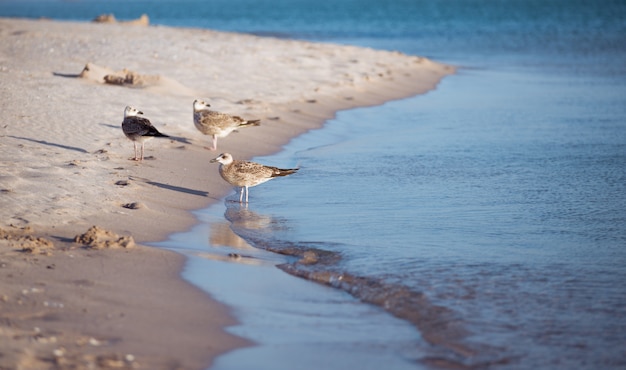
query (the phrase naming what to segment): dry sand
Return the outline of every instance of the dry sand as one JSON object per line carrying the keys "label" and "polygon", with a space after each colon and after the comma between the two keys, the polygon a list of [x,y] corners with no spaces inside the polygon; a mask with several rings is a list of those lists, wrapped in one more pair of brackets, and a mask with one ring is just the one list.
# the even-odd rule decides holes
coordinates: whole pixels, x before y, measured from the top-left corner
{"label": "dry sand", "polygon": [[[455,69],[423,58],[363,48],[311,43],[203,30],[118,24],[39,21],[0,18],[0,230],[0,362],[0,369],[63,368],[116,367],[155,369],[198,369],[207,367],[215,355],[248,343],[223,331],[223,327],[234,323],[227,309],[178,277],[184,261],[181,255],[128,242],[131,236],[138,243],[163,240],[169,233],[185,230],[197,222],[189,211],[207,206],[232,191],[208,160],[225,151],[241,159],[277,152],[291,138],[323,124],[339,110],[382,103],[428,91]],[[249,128],[219,140],[217,153],[204,149],[211,141],[195,129],[192,119],[192,101],[198,97],[208,101],[214,109],[252,119],[261,119],[261,126]],[[134,145],[122,135],[121,126],[125,105],[137,106],[168,139],[156,138],[147,142],[144,162],[131,161]],[[96,234],[104,238],[107,230],[119,236],[95,249],[73,239],[86,232],[93,224],[103,228]]]}

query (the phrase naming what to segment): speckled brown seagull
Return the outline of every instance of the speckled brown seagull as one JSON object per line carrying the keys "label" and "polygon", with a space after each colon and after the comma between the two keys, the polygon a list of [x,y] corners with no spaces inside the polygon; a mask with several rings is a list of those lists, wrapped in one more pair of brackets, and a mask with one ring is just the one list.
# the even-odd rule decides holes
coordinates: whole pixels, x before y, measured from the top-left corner
{"label": "speckled brown seagull", "polygon": [[251,126],[260,126],[260,120],[245,120],[239,116],[235,116],[210,110],[210,105],[202,100],[195,100],[193,103],[193,117],[195,127],[201,132],[206,135],[212,135],[212,146],[210,150],[217,150],[217,137],[224,138],[232,132],[239,128]]}
{"label": "speckled brown seagull", "polygon": [[248,203],[248,196],[249,192],[248,188],[264,183],[276,177],[286,176],[295,173],[299,169],[281,169],[252,162],[240,160],[234,160],[231,154],[227,153],[223,153],[209,162],[220,162],[219,171],[222,178],[233,186],[241,187],[239,200],[242,204],[244,189],[246,194],[244,203]]}
{"label": "speckled brown seagull", "polygon": [[[127,105],[124,112],[124,119],[122,123],[122,128],[124,133],[127,138],[133,141],[134,145],[135,161],[141,161],[144,157],[144,142],[154,137],[169,137],[169,136],[161,133],[155,128],[147,118],[138,115],[143,115],[143,112],[139,111],[135,108]],[[137,146],[137,142],[141,142],[141,150],[140,157],[138,157]]]}

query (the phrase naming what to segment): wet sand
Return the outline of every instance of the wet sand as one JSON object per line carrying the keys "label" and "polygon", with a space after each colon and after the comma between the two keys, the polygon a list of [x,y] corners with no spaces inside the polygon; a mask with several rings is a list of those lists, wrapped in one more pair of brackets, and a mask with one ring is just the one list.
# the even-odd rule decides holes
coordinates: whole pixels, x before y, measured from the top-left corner
{"label": "wet sand", "polygon": [[[205,294],[178,278],[185,261],[179,255],[155,248],[133,245],[123,246],[117,243],[92,243],[92,247],[60,238],[39,239],[31,237],[37,230],[8,228],[0,232],[0,319],[0,369],[201,369],[209,366],[213,357],[230,349],[248,344],[245,340],[228,334],[221,330],[223,326],[235,323],[224,306],[207,298]],[[101,241],[107,240],[100,234]]]}
{"label": "wet sand", "polygon": [[[39,21],[0,18],[0,217],[0,274],[0,367],[27,369],[61,366],[87,369],[91,366],[159,369],[182,368],[196,369],[208,367],[215,355],[250,343],[226,333],[223,328],[234,323],[228,309],[178,277],[185,261],[179,254],[134,244],[163,240],[169,233],[189,229],[196,221],[190,210],[206,207],[232,191],[208,160],[225,151],[240,159],[277,152],[291,138],[319,126],[339,110],[371,105],[428,91],[454,69],[422,58],[356,47],[309,43],[203,30],[109,24]],[[192,101],[197,98],[205,99],[217,110],[261,121],[261,126],[244,129],[218,141],[218,150],[209,152],[210,138],[196,130],[192,121]],[[146,142],[145,161],[132,161],[133,143],[125,138],[120,127],[125,105],[136,106],[162,132],[171,136]],[[106,237],[105,230],[118,236],[113,241],[91,248],[73,240],[94,225],[100,226],[99,236]]]}

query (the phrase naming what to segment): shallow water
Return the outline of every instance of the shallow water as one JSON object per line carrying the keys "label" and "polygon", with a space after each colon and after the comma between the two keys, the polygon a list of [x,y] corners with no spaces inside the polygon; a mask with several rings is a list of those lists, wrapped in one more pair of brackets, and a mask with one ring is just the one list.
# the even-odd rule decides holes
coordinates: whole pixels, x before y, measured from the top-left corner
{"label": "shallow water", "polygon": [[[258,160],[302,165],[298,176],[254,190],[253,206],[283,220],[259,231],[233,225],[235,230],[258,246],[271,249],[320,249],[337,253],[341,258],[325,266],[294,266],[288,271],[338,286],[369,302],[374,302],[416,325],[427,340],[449,350],[444,357],[467,365],[568,368],[616,368],[624,365],[623,335],[626,325],[624,304],[626,225],[626,137],[624,129],[622,95],[611,93],[591,99],[576,89],[570,78],[527,75],[525,71],[499,71],[465,70],[443,82],[437,92],[379,107],[343,112],[323,129],[294,140],[282,154]],[[453,324],[450,334],[432,320]],[[534,108],[520,106],[519,99]]]}
{"label": "shallow water", "polygon": [[[332,368],[386,364],[385,368],[462,367],[521,369],[621,369],[626,367],[626,192],[626,6],[623,1],[548,0],[405,0],[268,1],[236,0],[158,2],[76,1],[0,1],[0,14],[88,20],[102,13],[115,13],[118,18],[135,18],[148,9],[152,23],[229,30],[398,50],[462,66],[458,74],[445,79],[435,92],[381,106],[338,113],[324,128],[295,139],[281,154],[255,160],[282,167],[301,166],[299,173],[252,189],[248,208],[228,202],[199,213],[200,225],[189,234],[175,235],[167,246],[192,255],[185,276],[234,308],[243,324],[231,330],[260,342],[260,346],[230,353],[217,361],[216,368],[249,368],[251,364],[271,367]],[[334,286],[338,291],[291,278],[274,267]],[[235,263],[228,253],[254,255],[236,261],[261,263],[261,267]],[[295,262],[305,254],[319,263],[307,266]],[[361,305],[341,289],[372,305]],[[248,241],[232,236],[231,228]],[[262,252],[264,248],[284,255]]]}
{"label": "shallow water", "polygon": [[234,313],[241,324],[227,329],[231,332],[257,342],[255,346],[235,351],[218,358],[211,369],[286,369],[303,368],[346,369],[357,363],[363,369],[393,368],[398,369],[416,369],[417,360],[424,355],[419,350],[427,347],[417,330],[375,306],[367,305],[343,292],[292,277],[277,269],[275,265],[289,263],[294,259],[252,247],[232,231],[229,222],[225,221],[225,214],[244,215],[246,226],[250,228],[261,228],[278,221],[267,216],[258,214],[234,202],[228,205],[218,204],[196,213],[201,223],[189,232],[172,235],[170,240],[154,245],[183,253],[189,257],[183,276],[222,302],[234,308]]}

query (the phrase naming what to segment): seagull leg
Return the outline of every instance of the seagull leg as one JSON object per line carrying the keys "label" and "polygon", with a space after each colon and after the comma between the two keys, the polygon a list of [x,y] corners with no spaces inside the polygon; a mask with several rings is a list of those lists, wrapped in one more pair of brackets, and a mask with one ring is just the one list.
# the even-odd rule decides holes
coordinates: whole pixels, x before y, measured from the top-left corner
{"label": "seagull leg", "polygon": [[133,160],[137,161],[138,160],[138,156],[137,143],[135,142],[133,142],[134,146],[134,156]]}
{"label": "seagull leg", "polygon": [[243,185],[240,190],[240,197],[239,202],[242,203],[244,189]]}
{"label": "seagull leg", "polygon": [[248,186],[245,186],[246,194],[246,198],[245,202],[247,205],[248,201],[249,190]]}
{"label": "seagull leg", "polygon": [[211,146],[210,150],[215,151],[217,148],[217,137],[218,136],[214,135],[212,137],[212,148]]}
{"label": "seagull leg", "polygon": [[141,145],[141,154],[140,161],[143,161],[144,157],[144,142],[142,142]]}

